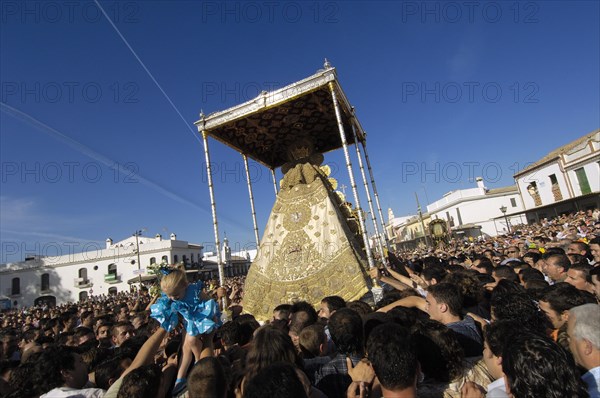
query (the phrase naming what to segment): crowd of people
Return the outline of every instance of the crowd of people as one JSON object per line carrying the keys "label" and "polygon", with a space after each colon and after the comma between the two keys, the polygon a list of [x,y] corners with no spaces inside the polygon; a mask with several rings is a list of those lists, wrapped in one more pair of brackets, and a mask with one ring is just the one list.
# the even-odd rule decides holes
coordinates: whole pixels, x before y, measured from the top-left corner
{"label": "crowd of people", "polygon": [[93,296],[82,302],[54,307],[30,307],[1,313],[0,348],[0,397],[123,397],[156,398],[173,397],[361,397],[556,397],[600,397],[600,210],[564,215],[535,224],[513,226],[508,234],[492,238],[449,242],[443,246],[390,253],[389,260],[369,272],[376,286],[383,288],[382,298],[347,302],[339,296],[323,297],[318,306],[307,302],[277,303],[270,320],[262,323],[243,311],[244,277],[227,278],[222,287],[215,281],[188,281],[176,267],[165,267],[161,281],[162,295],[152,297],[146,289],[109,296]]}

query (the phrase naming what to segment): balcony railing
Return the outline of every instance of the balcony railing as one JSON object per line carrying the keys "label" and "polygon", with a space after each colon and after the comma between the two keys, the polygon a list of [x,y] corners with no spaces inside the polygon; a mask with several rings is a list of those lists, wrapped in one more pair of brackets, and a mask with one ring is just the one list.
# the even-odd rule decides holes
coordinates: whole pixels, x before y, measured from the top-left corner
{"label": "balcony railing", "polygon": [[85,288],[90,287],[93,285],[92,281],[88,278],[75,278],[74,281],[74,286],[78,288]]}
{"label": "balcony railing", "polygon": [[113,273],[109,273],[104,275],[104,281],[110,284],[117,283],[121,282],[121,275],[119,274]]}
{"label": "balcony railing", "polygon": [[[7,288],[3,291],[5,291],[5,296],[13,298],[21,297],[22,296],[22,292],[20,290],[17,292],[13,292],[12,288]],[[15,293],[17,294],[12,294]]]}

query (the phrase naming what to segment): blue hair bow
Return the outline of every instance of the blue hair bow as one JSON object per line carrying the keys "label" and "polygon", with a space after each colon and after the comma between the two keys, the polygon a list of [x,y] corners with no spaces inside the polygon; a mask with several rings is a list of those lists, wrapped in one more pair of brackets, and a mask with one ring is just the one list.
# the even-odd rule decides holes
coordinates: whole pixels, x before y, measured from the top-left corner
{"label": "blue hair bow", "polygon": [[173,270],[171,268],[167,267],[162,267],[161,266],[160,271],[163,275],[167,275],[171,273]]}

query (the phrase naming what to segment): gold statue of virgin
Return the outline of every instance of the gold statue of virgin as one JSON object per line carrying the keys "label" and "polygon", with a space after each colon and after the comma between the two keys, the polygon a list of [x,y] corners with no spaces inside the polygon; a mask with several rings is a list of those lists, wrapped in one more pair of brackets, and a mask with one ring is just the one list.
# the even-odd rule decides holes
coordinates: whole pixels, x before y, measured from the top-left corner
{"label": "gold statue of virgin", "polygon": [[324,155],[315,153],[311,141],[299,140],[288,151],[289,162],[282,166],[283,178],[280,183],[280,189],[263,234],[257,254],[248,273],[243,303],[244,311],[252,314],[259,320],[271,319],[273,309],[280,304],[304,300],[317,306],[325,296],[338,295],[348,301],[360,299],[370,289],[370,280],[367,274],[366,258],[359,240],[342,201],[335,191],[327,171],[327,166],[321,167]]}

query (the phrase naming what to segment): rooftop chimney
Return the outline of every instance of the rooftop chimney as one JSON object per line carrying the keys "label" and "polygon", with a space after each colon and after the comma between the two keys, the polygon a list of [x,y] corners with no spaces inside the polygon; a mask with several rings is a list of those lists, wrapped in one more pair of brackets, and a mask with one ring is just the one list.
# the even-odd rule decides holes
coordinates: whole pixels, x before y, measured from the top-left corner
{"label": "rooftop chimney", "polygon": [[476,177],[476,180],[478,188],[481,188],[485,190],[486,188],[484,184],[483,178],[481,177]]}

